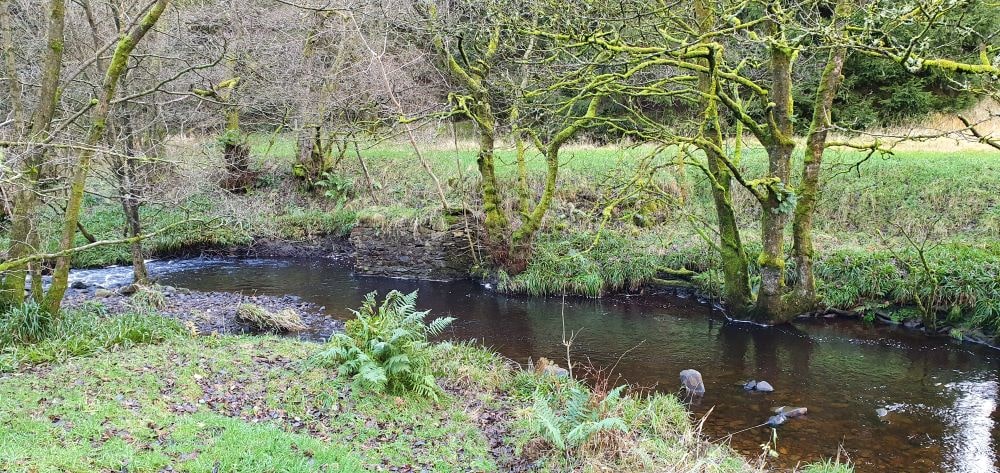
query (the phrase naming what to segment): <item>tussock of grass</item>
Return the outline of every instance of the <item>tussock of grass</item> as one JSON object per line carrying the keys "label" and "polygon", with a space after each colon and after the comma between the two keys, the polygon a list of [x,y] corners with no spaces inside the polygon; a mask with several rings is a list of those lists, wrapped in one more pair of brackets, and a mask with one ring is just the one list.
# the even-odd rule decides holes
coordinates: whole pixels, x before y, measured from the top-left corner
{"label": "tussock of grass", "polygon": [[915,306],[918,296],[922,300],[931,300],[933,306],[941,312],[943,320],[950,323],[964,323],[993,331],[1000,331],[1000,247],[951,244],[935,248],[926,255],[931,270],[939,282],[937,287],[926,283],[923,271],[913,271],[914,265],[920,265],[915,251],[892,252],[864,250],[842,250],[822,259],[816,268],[822,287],[824,302],[830,306],[850,310],[862,307],[876,308],[888,305]]}
{"label": "tussock of grass", "polygon": [[[4,336],[10,327],[0,327],[0,372],[11,371],[22,365],[64,361],[71,358],[91,355],[105,351],[115,351],[139,345],[152,344],[183,336],[186,332],[180,324],[173,320],[142,311],[117,315],[109,315],[101,304],[92,303],[76,308],[65,310],[57,317],[52,318],[47,328],[35,334],[31,341]],[[9,324],[11,319],[4,315],[5,324]]]}
{"label": "tussock of grass", "polygon": [[584,233],[574,234],[563,237],[548,237],[537,244],[536,251],[527,270],[513,277],[501,275],[499,289],[507,292],[526,293],[534,295],[547,295],[567,293],[584,295],[590,297],[599,297],[610,291],[637,288],[654,277],[665,262],[663,258],[656,255],[645,244],[615,233],[605,232],[597,239],[595,234]]}
{"label": "tussock of grass", "polygon": [[822,462],[818,462],[810,464],[797,471],[800,473],[854,473],[854,467],[848,462],[842,462],[838,460],[829,460],[829,459]]}
{"label": "tussock of grass", "polygon": [[274,312],[268,310],[258,305],[249,303],[244,303],[237,306],[237,316],[241,319],[253,325],[262,331],[285,332],[295,332],[304,330],[308,328],[302,320],[300,315],[293,309],[289,308],[284,309]]}

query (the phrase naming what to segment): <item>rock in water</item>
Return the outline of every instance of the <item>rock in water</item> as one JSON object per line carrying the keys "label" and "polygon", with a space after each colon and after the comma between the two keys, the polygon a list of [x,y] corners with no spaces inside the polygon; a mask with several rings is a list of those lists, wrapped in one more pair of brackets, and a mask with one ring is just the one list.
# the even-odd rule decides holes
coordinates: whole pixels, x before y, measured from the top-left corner
{"label": "rock in water", "polygon": [[755,389],[757,385],[757,381],[753,380],[750,380],[743,385],[743,388],[748,391],[754,390]]}
{"label": "rock in water", "polygon": [[88,286],[85,282],[78,280],[73,282],[70,286],[73,289],[80,290],[89,288],[88,287]]}
{"label": "rock in water", "polygon": [[875,410],[876,413],[879,418],[883,418],[887,416],[889,413],[888,409],[883,408],[879,408]]}
{"label": "rock in water", "polygon": [[783,406],[775,409],[774,410],[775,413],[785,416],[787,418],[792,418],[799,417],[808,413],[808,409],[804,407],[791,407]]}
{"label": "rock in water", "polygon": [[755,388],[757,391],[764,392],[770,392],[774,391],[774,389],[768,382],[764,381],[760,381],[756,384]]}
{"label": "rock in water", "polygon": [[771,427],[776,427],[781,425],[788,419],[784,415],[780,414],[775,415],[769,418],[766,424]]}
{"label": "rock in water", "polygon": [[680,372],[680,381],[683,387],[690,393],[700,395],[705,393],[705,388],[701,374],[697,370],[687,369]]}

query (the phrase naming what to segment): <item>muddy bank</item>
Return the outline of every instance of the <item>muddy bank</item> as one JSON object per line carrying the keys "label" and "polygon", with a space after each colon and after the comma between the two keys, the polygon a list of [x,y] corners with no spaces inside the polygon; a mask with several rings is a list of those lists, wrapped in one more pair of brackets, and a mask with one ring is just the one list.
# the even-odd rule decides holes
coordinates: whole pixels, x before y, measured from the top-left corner
{"label": "muddy bank", "polygon": [[[296,296],[246,295],[232,292],[200,291],[164,286],[157,289],[163,295],[163,305],[157,309],[158,313],[178,320],[201,335],[220,334],[256,334],[262,332],[237,316],[237,307],[241,304],[254,304],[273,312],[292,308],[300,315],[308,330],[287,335],[310,340],[326,340],[333,333],[342,330],[343,322],[334,319],[323,313],[324,307],[309,303]],[[107,288],[77,284],[77,288],[68,290],[64,304],[68,308],[92,301],[102,303],[111,313],[122,313],[131,310],[136,303],[132,296],[122,292],[126,286]]]}

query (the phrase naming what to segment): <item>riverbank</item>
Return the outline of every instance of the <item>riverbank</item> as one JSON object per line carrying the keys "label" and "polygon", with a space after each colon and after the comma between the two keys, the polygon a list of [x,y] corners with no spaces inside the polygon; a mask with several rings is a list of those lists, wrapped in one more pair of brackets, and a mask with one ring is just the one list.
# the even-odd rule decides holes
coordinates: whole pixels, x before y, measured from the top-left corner
{"label": "riverbank", "polygon": [[[477,208],[475,152],[463,144],[458,149],[428,145],[426,157],[443,182],[452,210],[442,211],[425,170],[399,145],[375,146],[363,152],[377,188],[370,192],[366,182],[348,177],[362,175],[359,163],[346,159],[337,166],[346,200],[303,191],[290,171],[295,142],[281,137],[252,137],[256,166],[262,171],[256,187],[243,195],[220,191],[205,171],[220,165],[201,141],[174,143],[169,150],[179,164],[176,172],[192,184],[181,189],[171,188],[144,210],[150,230],[191,218],[200,219],[149,239],[145,245],[150,256],[266,256],[353,257],[357,241],[365,242],[362,272],[379,275],[439,279],[431,270],[444,265],[453,278],[456,266],[485,279],[502,292],[540,295],[577,294],[594,297],[652,287],[683,287],[713,299],[721,289],[719,258],[699,232],[711,232],[711,201],[703,178],[691,169],[685,175],[667,171],[653,178],[660,186],[681,199],[679,203],[644,195],[620,203],[608,217],[602,213],[609,197],[603,191],[628,180],[630,162],[648,149],[577,146],[567,149],[556,198],[537,242],[537,251],[525,272],[509,279],[485,266],[474,235],[482,216],[474,210],[459,213],[454,209]],[[996,345],[1000,318],[1000,199],[992,188],[1000,179],[1000,168],[984,151],[900,151],[893,156],[864,159],[863,153],[831,153],[827,162],[832,174],[819,201],[816,219],[817,276],[824,313],[846,315],[869,323],[883,322],[924,329],[929,333]],[[119,236],[122,223],[118,202],[93,196],[84,210],[83,224],[97,239]],[[759,250],[756,207],[750,196],[737,189],[734,199],[752,265]],[[94,267],[126,263],[131,255],[125,247],[106,247],[74,255],[75,267]],[[438,254],[424,252],[439,235],[459,254],[458,263]],[[743,165],[755,172],[767,163],[759,149],[749,147]],[[500,180],[516,178],[510,150],[501,150]],[[538,171],[544,163],[532,157],[529,170]],[[669,152],[655,158],[667,162]],[[704,222],[691,216],[710,216]]]}
{"label": "riverbank", "polygon": [[[437,402],[410,396],[372,393],[309,362],[324,346],[288,338],[222,335],[193,337],[177,323],[147,312],[144,327],[160,326],[154,338],[120,340],[96,351],[42,362],[30,361],[0,375],[0,469],[10,472],[124,470],[135,472],[173,470],[194,471],[430,471],[564,471],[570,469],[648,471],[739,472],[764,471],[721,445],[706,444],[692,423],[683,404],[668,394],[639,398],[624,394],[613,401],[573,380],[522,369],[488,350],[471,345],[446,343],[432,347],[434,374],[443,393]],[[625,428],[570,448],[558,448],[538,429],[539,415],[566,416],[568,395],[583,391],[611,410],[601,415],[620,419]],[[95,301],[66,315],[80,320],[89,317],[95,326],[107,326],[128,315],[99,310]],[[843,465],[812,465],[803,472],[849,472]],[[539,392],[554,402],[547,414],[539,411]],[[67,339],[51,334],[52,343]]]}

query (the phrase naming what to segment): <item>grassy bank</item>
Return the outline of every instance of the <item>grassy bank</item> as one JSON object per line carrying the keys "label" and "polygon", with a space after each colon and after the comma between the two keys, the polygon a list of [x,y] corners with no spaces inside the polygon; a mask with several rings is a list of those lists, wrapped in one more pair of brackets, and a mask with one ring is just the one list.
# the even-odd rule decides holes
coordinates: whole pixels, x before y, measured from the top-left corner
{"label": "grassy bank", "polygon": [[[897,320],[918,318],[913,309],[922,304],[932,307],[940,320],[926,321],[955,335],[991,336],[1000,329],[1000,256],[1000,196],[994,191],[1000,179],[1000,164],[990,151],[933,151],[902,150],[884,158],[851,151],[828,152],[816,218],[815,246],[820,259],[817,269],[823,300],[828,307],[859,312],[872,320],[879,311]],[[610,214],[602,213],[621,185],[633,176],[638,162],[645,158],[651,167],[668,164],[675,157],[671,149],[655,154],[651,148],[594,147],[578,145],[564,151],[558,191],[528,271],[513,278],[499,277],[501,290],[535,294],[575,293],[596,296],[671,279],[669,284],[691,287],[710,295],[718,293],[720,283],[718,258],[702,236],[711,237],[714,214],[706,180],[691,166],[684,170],[665,165],[650,177],[664,193],[625,198]],[[359,161],[349,154],[337,163],[336,173],[348,200],[326,197],[320,192],[304,193],[290,172],[295,142],[287,137],[257,136],[250,139],[260,176],[257,187],[244,194],[226,193],[214,185],[222,159],[211,140],[175,142],[170,148],[171,157],[180,164],[172,173],[189,184],[180,189],[171,186],[145,207],[144,218],[150,231],[192,217],[200,220],[154,237],[145,244],[150,254],[174,254],[208,248],[246,246],[261,240],[307,242],[323,237],[345,235],[357,221],[389,230],[410,231],[416,226],[442,227],[446,221],[430,177],[406,146],[382,144],[362,150],[375,188],[370,191]],[[457,148],[430,144],[423,151],[453,206],[477,208],[475,149],[467,142]],[[98,238],[116,238],[122,230],[118,203],[99,196],[101,183],[95,182],[95,195],[88,197],[83,225]],[[752,262],[759,247],[758,209],[747,192],[737,190],[735,197],[739,220]],[[76,266],[98,266],[129,261],[126,247],[106,247],[75,255]],[[767,165],[763,150],[749,146],[741,163],[750,175],[759,175]],[[499,179],[509,183],[517,173],[512,149],[499,150]],[[531,156],[528,164],[533,176],[541,175],[544,163],[540,156]],[[681,276],[666,270],[685,269],[698,274]],[[926,269],[920,261],[921,252],[930,263]],[[531,184],[541,189],[536,177]]]}
{"label": "grassy bank", "polygon": [[[0,377],[0,470],[14,472],[55,471],[215,471],[276,472],[425,470],[438,471],[507,471],[531,465],[538,471],[662,471],[729,472],[762,471],[724,446],[703,442],[682,403],[668,394],[637,398],[621,390],[593,389],[570,379],[520,370],[493,353],[471,345],[446,343],[427,347],[441,394],[436,401],[413,394],[373,392],[313,362],[323,345],[275,337],[191,337],[148,314],[147,327],[168,327],[162,335],[130,341],[125,336],[94,350],[46,359],[24,358]],[[6,342],[3,354],[41,344],[64,345],[72,344],[59,328],[34,342]],[[104,327],[120,324],[124,316],[104,314],[92,305],[73,317]],[[813,464],[805,472],[850,472],[846,466]],[[613,428],[594,427],[602,421],[615,424]]]}

